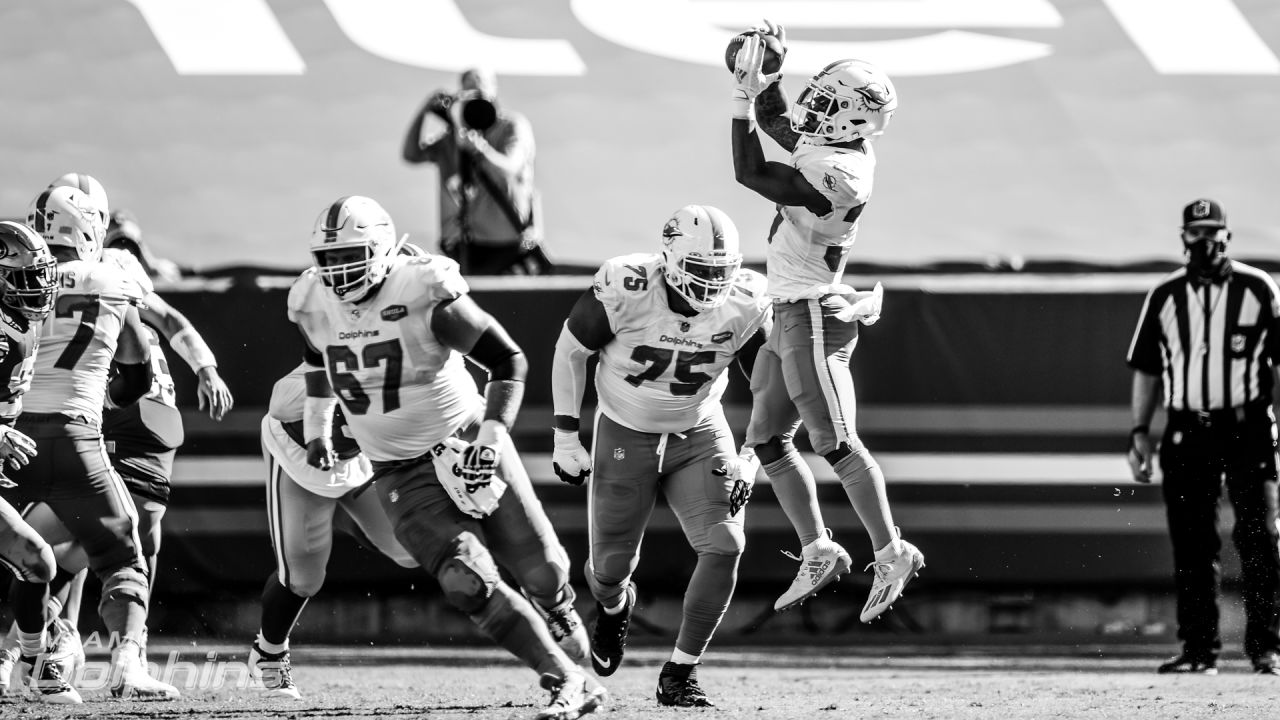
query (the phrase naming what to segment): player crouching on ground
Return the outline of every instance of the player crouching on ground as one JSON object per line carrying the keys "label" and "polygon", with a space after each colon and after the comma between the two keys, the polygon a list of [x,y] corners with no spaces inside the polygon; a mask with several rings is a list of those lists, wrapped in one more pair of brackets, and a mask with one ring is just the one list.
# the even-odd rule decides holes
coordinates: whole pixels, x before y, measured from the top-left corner
{"label": "player crouching on ground", "polygon": [[[591,472],[589,511],[590,555],[585,573],[599,610],[592,638],[592,664],[601,676],[613,675],[621,661],[636,593],[631,577],[639,558],[639,546],[660,489],[665,495],[698,559],[684,598],[683,619],[673,654],[660,673],[656,697],[663,706],[713,706],[696,681],[696,668],[731,599],[744,546],[743,511],[758,464],[740,463],[720,399],[727,384],[726,368],[736,357],[748,375],[757,350],[764,342],[771,316],[763,275],[741,268],[738,232],[729,217],[715,207],[691,205],[676,211],[663,228],[660,253],[625,255],[606,262],[572,310],[557,343],[553,372],[555,471],[562,480],[580,486]],[[579,419],[589,355],[600,353],[596,379],[600,410],[596,420],[592,454],[588,454],[579,440]]]}
{"label": "player crouching on ground", "polygon": [[[500,324],[474,303],[454,261],[439,256],[407,257],[398,255],[394,227],[386,211],[370,198],[354,196],[335,201],[317,220],[310,245],[315,266],[299,277],[288,298],[289,317],[299,326],[308,344],[304,425],[308,464],[326,471],[334,465],[331,429],[335,393],[356,442],[372,462],[377,493],[400,541],[426,571],[436,577],[448,602],[469,616],[480,629],[540,674],[542,685],[551,691],[551,703],[537,718],[563,720],[591,712],[604,702],[607,693],[567,656],[548,631],[548,622],[562,626],[567,640],[585,641],[568,582],[568,559],[537,498],[508,435],[522,398],[528,362]],[[483,398],[464,364],[464,354],[489,372]],[[533,599],[532,604],[500,579],[499,563]],[[554,619],[544,622],[533,605],[541,606]]]}

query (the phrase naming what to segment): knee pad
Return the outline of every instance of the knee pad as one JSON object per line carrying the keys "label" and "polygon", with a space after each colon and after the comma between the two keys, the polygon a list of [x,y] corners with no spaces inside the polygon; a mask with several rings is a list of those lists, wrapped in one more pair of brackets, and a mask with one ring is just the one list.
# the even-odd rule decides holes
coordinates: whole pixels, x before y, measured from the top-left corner
{"label": "knee pad", "polygon": [[531,559],[531,565],[528,569],[516,570],[513,574],[518,578],[520,586],[529,596],[550,602],[558,599],[562,600],[567,592],[568,597],[572,598],[573,592],[568,583],[568,565],[553,561],[539,559],[535,562]]}
{"label": "knee pad", "polygon": [[755,447],[756,456],[760,459],[762,465],[769,465],[781,459],[795,450],[794,446],[791,439],[785,437],[775,436],[770,438],[765,442]]}
{"label": "knee pad", "polygon": [[745,535],[741,523],[720,522],[708,528],[705,540],[701,547],[694,548],[697,552],[728,556],[739,556],[743,553],[745,546]]}
{"label": "knee pad", "polygon": [[292,593],[303,598],[310,598],[315,596],[323,586],[326,576],[325,567],[319,567],[313,572],[298,572],[299,568],[291,569],[286,587]]}
{"label": "knee pad", "polygon": [[143,607],[147,607],[149,594],[149,583],[145,574],[139,569],[131,565],[119,568],[106,574],[102,579],[102,588],[99,612],[112,601],[120,601],[137,603]]}
{"label": "knee pad", "polygon": [[485,606],[500,581],[498,570],[489,552],[472,533],[465,533],[455,540],[453,551],[442,563],[435,575],[449,603],[466,614],[474,614]]}

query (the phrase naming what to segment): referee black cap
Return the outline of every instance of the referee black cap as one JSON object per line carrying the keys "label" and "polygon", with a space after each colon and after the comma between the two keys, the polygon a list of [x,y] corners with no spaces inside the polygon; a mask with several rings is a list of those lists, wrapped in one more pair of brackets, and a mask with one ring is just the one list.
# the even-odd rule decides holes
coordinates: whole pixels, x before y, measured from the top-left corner
{"label": "referee black cap", "polygon": [[1220,204],[1212,200],[1203,198],[1195,200],[1184,207],[1182,215],[1184,228],[1195,227],[1215,227],[1226,228],[1227,224],[1225,213]]}

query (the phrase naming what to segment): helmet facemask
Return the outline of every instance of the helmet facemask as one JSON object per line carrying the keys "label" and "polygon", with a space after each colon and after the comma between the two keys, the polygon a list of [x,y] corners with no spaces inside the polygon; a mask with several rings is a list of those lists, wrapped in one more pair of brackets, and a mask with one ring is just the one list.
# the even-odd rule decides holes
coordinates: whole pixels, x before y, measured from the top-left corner
{"label": "helmet facemask", "polygon": [[726,303],[732,289],[734,279],[741,265],[742,257],[739,253],[726,254],[708,257],[688,255],[668,263],[668,269],[674,264],[675,272],[667,271],[666,276],[668,284],[696,310],[700,312],[716,308]]}
{"label": "helmet facemask", "polygon": [[4,268],[0,270],[3,288],[0,294],[0,301],[19,312],[29,320],[41,323],[54,307],[57,289],[57,276],[56,263],[52,256],[46,253],[29,266],[17,269]]}
{"label": "helmet facemask", "polygon": [[896,92],[889,78],[874,67],[864,62],[855,60],[842,60],[829,65],[811,79],[792,106],[790,115],[791,129],[812,141],[821,144],[842,142],[878,136],[885,131],[898,104]]}
{"label": "helmet facemask", "polygon": [[387,268],[386,257],[375,256],[375,250],[370,244],[350,244],[343,246],[312,250],[316,268],[323,284],[330,289],[339,300],[350,302],[358,302],[368,296],[369,292],[385,279]]}
{"label": "helmet facemask", "polygon": [[719,307],[727,301],[742,261],[739,245],[738,233],[730,218],[716,207],[691,205],[678,210],[663,227],[662,250],[664,274],[668,287],[682,297],[696,311],[701,312]]}
{"label": "helmet facemask", "polygon": [[401,243],[396,243],[394,227],[390,217],[382,207],[368,197],[350,196],[341,199],[330,205],[317,219],[311,239],[311,250],[317,272],[323,284],[341,301],[355,303],[366,299],[386,277],[390,269],[391,259],[397,252]]}
{"label": "helmet facemask", "polygon": [[34,322],[42,322],[54,306],[57,292],[57,265],[44,240],[28,226],[15,222],[0,222],[0,302]]}

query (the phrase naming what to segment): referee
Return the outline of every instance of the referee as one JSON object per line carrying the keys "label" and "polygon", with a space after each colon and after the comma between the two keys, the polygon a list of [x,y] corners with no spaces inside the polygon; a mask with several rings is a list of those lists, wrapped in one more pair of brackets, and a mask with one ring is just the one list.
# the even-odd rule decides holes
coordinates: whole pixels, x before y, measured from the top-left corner
{"label": "referee", "polygon": [[1212,200],[1199,199],[1184,207],[1181,236],[1187,264],[1161,281],[1147,296],[1126,358],[1133,371],[1131,404],[1133,420],[1128,457],[1136,481],[1150,483],[1154,450],[1149,430],[1160,386],[1168,417],[1159,453],[1168,523],[1172,542],[1181,654],[1159,666],[1158,673],[1215,674],[1220,645],[1218,599],[1220,541],[1217,526],[1218,506],[1224,480],[1237,519],[1232,536],[1241,559],[1246,625],[1244,648],[1258,674],[1280,675],[1277,598],[1280,587],[1280,561],[1276,523],[1277,492],[1276,423],[1272,409],[1273,391],[1280,386],[1280,293],[1271,277],[1254,267],[1228,259],[1226,249],[1231,236],[1222,207]]}

